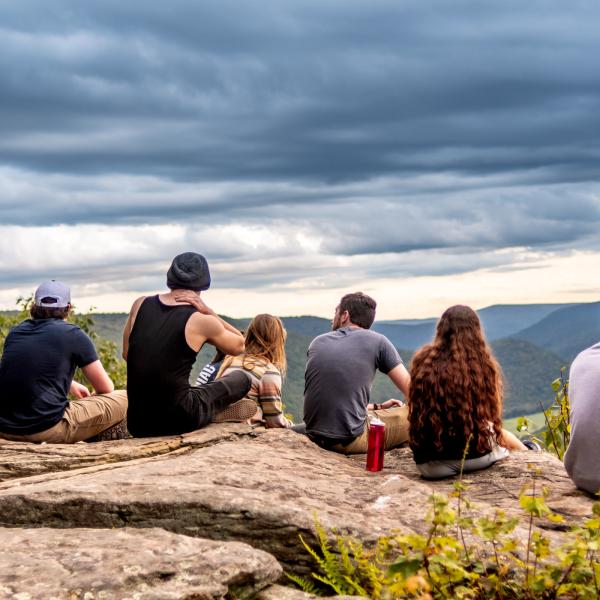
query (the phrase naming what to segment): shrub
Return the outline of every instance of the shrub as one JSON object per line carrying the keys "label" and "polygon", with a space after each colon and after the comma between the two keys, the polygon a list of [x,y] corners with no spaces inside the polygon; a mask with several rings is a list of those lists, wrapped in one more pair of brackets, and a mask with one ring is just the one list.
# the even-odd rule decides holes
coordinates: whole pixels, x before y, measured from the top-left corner
{"label": "shrub", "polygon": [[[536,440],[543,445],[546,449],[554,454],[562,460],[570,440],[571,425],[570,424],[570,408],[568,388],[569,382],[565,375],[564,367],[561,371],[560,377],[552,382],[552,388],[555,394],[553,403],[546,409],[542,408],[546,425],[544,429],[536,434]],[[519,417],[517,424],[517,431],[522,432],[527,431],[531,429],[531,424],[526,417]]]}
{"label": "shrub", "polygon": [[597,599],[600,595],[600,564],[597,557],[600,544],[600,501],[593,504],[593,515],[580,526],[570,528],[562,545],[556,545],[535,525],[545,521],[560,522],[562,517],[552,512],[546,503],[547,490],[537,484],[537,473],[533,472],[531,484],[521,491],[520,506],[524,512],[527,535],[525,540],[514,535],[519,520],[498,510],[492,515],[477,516],[474,505],[466,497],[467,486],[461,481],[455,483],[454,499],[435,493],[430,497],[430,508],[426,518],[428,532],[424,535],[414,533],[382,537],[374,546],[367,547],[355,538],[334,535],[334,548],[322,527],[316,523],[318,547],[312,548],[301,538],[305,547],[316,563],[317,569],[310,578],[287,576],[307,592],[319,595],[334,592],[338,594],[357,594],[378,600],[409,598],[425,600],[470,599],[542,600],[560,598]]}

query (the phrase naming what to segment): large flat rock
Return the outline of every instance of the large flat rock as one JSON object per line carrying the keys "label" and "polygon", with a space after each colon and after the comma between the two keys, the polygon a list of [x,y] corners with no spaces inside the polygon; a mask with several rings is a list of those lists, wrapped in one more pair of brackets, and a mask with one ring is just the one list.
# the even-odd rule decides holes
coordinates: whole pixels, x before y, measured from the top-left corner
{"label": "large flat rock", "polygon": [[281,567],[272,556],[241,543],[223,543],[177,535],[158,529],[131,529],[109,530],[78,529],[62,530],[40,528],[36,529],[0,529],[0,597],[27,600],[123,599],[150,600],[220,599],[229,598],[243,599],[254,597],[257,591],[277,580],[281,573]]}
{"label": "large flat rock", "polygon": [[244,424],[233,424],[215,425],[185,435],[154,438],[143,438],[92,443],[64,444],[39,444],[9,441],[0,438],[0,481],[49,473],[58,473],[88,467],[106,465],[185,451],[195,448],[213,444],[226,439],[235,439],[239,437],[260,435],[260,430],[255,430]]}
{"label": "large flat rock", "polygon": [[183,441],[178,437],[168,438],[121,440],[106,442],[71,444],[38,444],[7,441],[0,438],[0,481],[48,473],[61,472],[84,467],[120,462],[164,454],[172,452],[181,447]]}
{"label": "large flat rock", "polygon": [[422,515],[430,490],[423,483],[411,482],[402,491],[382,501],[382,487],[390,477],[385,474],[368,474],[362,466],[342,456],[320,449],[303,436],[282,430],[271,430],[259,436],[233,440],[229,439],[182,454],[110,465],[98,470],[71,471],[58,481],[53,474],[4,482],[0,487],[1,523],[12,526],[88,527],[160,527],[173,532],[219,540],[241,540],[268,551],[295,569],[308,558],[298,539],[298,533],[311,534],[316,514],[323,526],[370,540],[396,529],[411,531],[423,529]]}
{"label": "large flat rock", "polygon": [[[567,523],[575,524],[583,518],[591,516],[592,502],[591,497],[583,491],[577,489],[567,474],[562,462],[550,453],[542,452],[523,451],[513,452],[507,459],[500,461],[488,469],[465,474],[462,479],[468,486],[468,495],[471,500],[503,510],[509,514],[523,515],[518,501],[521,490],[531,491],[534,477],[538,491],[544,486],[548,492],[547,503],[552,510],[564,516]],[[437,481],[427,481],[421,478],[408,447],[386,452],[384,472],[392,474],[402,474],[402,479],[391,479],[386,488],[392,493],[401,493],[406,486],[406,479],[427,485],[430,489],[451,495],[456,477]]]}
{"label": "large flat rock", "polygon": [[[424,532],[427,526],[425,518],[432,491],[451,493],[453,480],[428,482],[420,478],[408,449],[387,452],[385,470],[375,474],[365,472],[364,456],[351,458],[322,450],[305,437],[286,430],[254,430],[245,425],[220,425],[184,436],[159,440],[131,440],[116,444],[130,449],[127,460],[102,459],[99,444],[34,448],[32,452],[61,452],[71,460],[68,470],[19,477],[0,482],[0,524],[8,527],[101,528],[161,528],[174,533],[216,540],[239,540],[269,552],[297,574],[314,568],[299,540],[299,534],[312,535],[315,515],[325,528],[371,541],[398,530]],[[518,497],[524,485],[531,481],[530,465],[539,470],[538,481],[547,484],[550,507],[566,516],[567,523],[574,523],[591,514],[592,499],[574,488],[561,463],[547,453],[520,452],[484,471],[465,476],[470,485],[469,496],[479,504],[478,512],[489,514],[498,508],[521,517]],[[174,444],[173,450],[139,456],[140,448],[151,443]],[[108,453],[118,451],[110,448],[116,442],[104,442]],[[23,445],[19,451],[27,455],[28,449]],[[90,466],[90,451],[96,457]],[[526,538],[526,530],[516,532]]]}

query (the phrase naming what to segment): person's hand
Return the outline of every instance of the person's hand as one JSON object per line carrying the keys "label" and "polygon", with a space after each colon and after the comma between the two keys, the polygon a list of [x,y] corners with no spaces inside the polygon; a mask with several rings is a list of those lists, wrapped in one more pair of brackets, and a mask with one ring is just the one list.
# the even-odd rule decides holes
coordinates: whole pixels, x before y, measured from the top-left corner
{"label": "person's hand", "polygon": [[183,291],[179,292],[174,296],[175,302],[182,302],[187,303],[191,305],[202,314],[211,315],[214,313],[204,302],[197,293],[191,291]]}
{"label": "person's hand", "polygon": [[90,396],[90,392],[87,387],[75,381],[71,382],[70,391],[75,398],[80,399]]}
{"label": "person's hand", "polygon": [[401,407],[405,405],[406,404],[402,401],[398,399],[389,399],[381,404],[382,409],[386,409],[394,407]]}

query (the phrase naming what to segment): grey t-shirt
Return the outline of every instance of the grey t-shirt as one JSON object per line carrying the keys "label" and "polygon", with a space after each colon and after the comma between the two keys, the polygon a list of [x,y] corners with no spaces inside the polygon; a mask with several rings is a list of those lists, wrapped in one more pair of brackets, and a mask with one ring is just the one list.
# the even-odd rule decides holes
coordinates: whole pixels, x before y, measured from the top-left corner
{"label": "grey t-shirt", "polygon": [[571,408],[571,436],[570,443],[564,458],[564,464],[569,475],[577,486],[591,493],[600,492],[600,453],[598,449],[598,441],[600,437],[600,342],[578,354],[571,367],[569,386],[569,396]]}
{"label": "grey t-shirt", "polygon": [[371,387],[377,369],[386,374],[403,362],[397,351],[387,338],[379,333],[361,328],[345,327],[316,337],[310,345],[305,373],[304,412],[307,433],[333,439],[345,439],[357,437],[363,432],[366,420]]}

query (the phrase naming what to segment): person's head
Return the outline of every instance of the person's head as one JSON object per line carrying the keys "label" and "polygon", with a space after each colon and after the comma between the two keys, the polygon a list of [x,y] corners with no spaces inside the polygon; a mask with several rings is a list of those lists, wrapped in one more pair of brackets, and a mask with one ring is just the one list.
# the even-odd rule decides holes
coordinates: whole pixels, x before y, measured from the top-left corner
{"label": "person's head", "polygon": [[174,258],[167,274],[167,287],[172,290],[179,289],[185,289],[198,292],[206,290],[210,287],[211,281],[208,264],[204,256],[193,252],[186,252],[179,255]]}
{"label": "person's head", "polygon": [[42,283],[36,290],[33,303],[30,309],[30,314],[33,319],[47,319],[51,318],[60,319],[66,319],[71,309],[71,296],[69,286],[59,281],[51,280]]}
{"label": "person's head", "polygon": [[360,291],[355,293],[347,294],[341,298],[340,302],[336,308],[335,314],[332,325],[332,330],[351,325],[355,325],[365,329],[369,329],[375,320],[376,304],[375,300]]}
{"label": "person's head", "polygon": [[442,451],[442,438],[447,440],[449,436],[465,442],[472,435],[472,447],[484,453],[491,449],[490,438],[499,439],[502,427],[502,379],[501,370],[486,342],[477,313],[468,306],[456,305],[447,309],[438,322],[434,340],[415,354],[411,364],[411,383],[409,395],[409,414],[411,446],[424,448],[432,446]]}
{"label": "person's head", "polygon": [[248,327],[245,334],[245,355],[264,359],[274,364],[280,371],[283,375],[286,369],[286,358],[285,349],[286,331],[281,320],[277,317],[269,314],[259,314],[253,318]]}
{"label": "person's head", "polygon": [[448,308],[442,315],[437,324],[435,342],[442,347],[472,347],[478,349],[482,349],[486,347],[486,343],[480,321],[476,312],[468,306],[462,305],[456,305]]}

